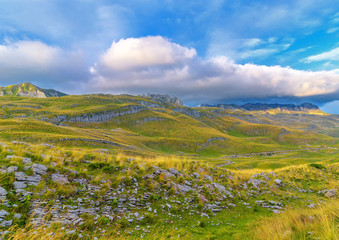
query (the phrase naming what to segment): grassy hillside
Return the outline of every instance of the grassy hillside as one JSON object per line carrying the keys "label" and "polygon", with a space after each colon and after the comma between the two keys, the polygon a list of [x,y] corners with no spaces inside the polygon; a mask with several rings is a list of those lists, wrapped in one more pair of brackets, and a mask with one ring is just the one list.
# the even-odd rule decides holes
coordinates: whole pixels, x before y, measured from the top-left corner
{"label": "grassy hillside", "polygon": [[123,95],[100,95],[69,96],[46,98],[33,98],[14,96],[4,96],[0,98],[0,199],[0,226],[6,239],[129,239],[260,239],[266,235],[270,239],[335,239],[338,234],[338,173],[339,143],[337,136],[339,120],[337,116],[320,112],[252,111],[211,107],[191,108],[147,97]]}
{"label": "grassy hillside", "polygon": [[[337,127],[336,117],[303,113],[297,114],[299,118],[305,117],[306,121],[301,121],[296,124],[295,115],[283,113],[274,115],[265,113],[234,110],[228,110],[213,108],[189,108],[169,103],[159,103],[148,98],[123,95],[118,96],[106,95],[86,95],[82,96],[67,96],[59,98],[42,99],[18,97],[1,97],[1,119],[15,119],[20,122],[20,127],[12,128],[11,136],[12,140],[18,139],[19,134],[25,139],[32,137],[32,141],[38,141],[39,135],[24,134],[26,124],[30,125],[33,121],[37,121],[39,125],[44,124],[41,134],[41,141],[63,142],[61,132],[72,132],[73,136],[83,138],[84,130],[87,136],[98,139],[112,140],[136,147],[140,147],[145,151],[158,152],[170,154],[177,154],[181,152],[203,156],[216,156],[220,157],[224,154],[244,153],[288,149],[293,149],[301,145],[312,144],[335,143],[336,139],[326,134]],[[325,125],[322,121],[326,122],[333,121],[332,125]],[[34,129],[39,132],[39,127]]]}

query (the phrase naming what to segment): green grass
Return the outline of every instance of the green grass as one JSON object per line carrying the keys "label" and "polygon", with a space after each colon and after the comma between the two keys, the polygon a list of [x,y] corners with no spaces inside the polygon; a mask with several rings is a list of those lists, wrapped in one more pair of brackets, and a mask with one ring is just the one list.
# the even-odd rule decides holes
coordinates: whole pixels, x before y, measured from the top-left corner
{"label": "green grass", "polygon": [[[193,180],[189,173],[202,171],[201,174],[211,175],[220,182],[231,189],[234,199],[224,200],[221,204],[235,203],[237,207],[223,210],[214,216],[212,212],[208,212],[209,218],[200,216],[201,212],[193,213],[183,208],[183,204],[172,203],[171,216],[161,207],[170,201],[180,200],[184,204],[188,196],[158,193],[152,197],[152,207],[158,210],[158,216],[147,212],[147,208],[141,209],[148,216],[144,221],[127,224],[125,218],[109,223],[103,216],[97,223],[87,216],[85,226],[75,228],[78,232],[82,230],[92,236],[102,236],[101,230],[111,224],[106,234],[102,239],[140,239],[142,232],[134,230],[137,225],[146,229],[147,233],[143,235],[143,239],[258,239],[265,234],[270,234],[271,239],[281,239],[272,232],[278,232],[280,224],[291,234],[290,239],[310,239],[305,236],[307,231],[312,231],[323,240],[338,230],[331,225],[330,219],[337,221],[338,217],[326,203],[336,205],[337,199],[328,200],[316,192],[325,189],[333,189],[338,187],[338,177],[339,141],[336,134],[338,123],[336,116],[316,114],[289,114],[235,111],[212,108],[193,108],[201,113],[204,117],[196,118],[174,111],[177,106],[171,105],[147,108],[134,114],[126,114],[100,123],[68,122],[71,117],[112,112],[125,112],[126,107],[157,103],[147,98],[136,96],[85,95],[43,99],[8,96],[0,98],[0,142],[5,143],[0,149],[0,166],[18,166],[20,171],[24,168],[20,157],[30,157],[36,163],[42,163],[49,166],[46,181],[34,190],[33,199],[43,199],[49,205],[62,196],[66,197],[71,205],[73,196],[85,197],[81,184],[73,183],[63,186],[52,182],[47,178],[54,173],[68,174],[70,178],[81,177],[102,188],[94,194],[99,202],[111,187],[116,187],[123,182],[131,192],[131,178],[138,179],[142,193],[160,188],[166,193],[174,193],[170,184]],[[11,239],[51,239],[49,233],[54,232],[53,239],[76,239],[78,235],[67,236],[59,225],[32,230],[28,222],[29,199],[19,199],[12,193],[9,200],[18,205],[16,211],[26,215],[13,229]],[[250,196],[248,191],[243,189],[243,185],[254,174],[273,170],[286,185],[278,189],[273,182],[273,178],[269,180],[264,192]],[[291,229],[294,219],[303,214],[318,214],[309,210],[304,203],[324,203],[323,213],[328,220]],[[284,201],[290,208],[279,223],[279,217],[267,210],[256,206],[255,200],[265,200]],[[166,179],[162,176],[150,181],[143,179],[143,175],[150,173],[153,165],[166,169],[175,168],[186,173],[185,177]],[[13,188],[14,174],[0,174],[0,184],[10,192]],[[214,192],[208,192],[203,185],[200,190],[210,202],[215,202],[218,195]],[[65,115],[67,120],[58,125],[52,117]],[[312,189],[312,193],[305,193],[292,190],[298,188]],[[256,224],[259,220],[267,229],[272,224],[270,233]],[[229,173],[226,169],[233,172],[234,179],[220,177]],[[162,120],[145,122],[143,120],[153,117]],[[16,155],[20,158],[6,159],[6,155]],[[39,191],[48,188],[42,197]],[[243,202],[248,202],[252,208],[245,206]],[[25,142],[29,145],[16,143],[12,141]],[[46,143],[54,145],[52,147],[41,145]],[[308,129],[315,124],[314,131]],[[76,169],[77,174],[69,172]],[[296,121],[299,117],[304,121]],[[200,182],[204,181],[202,176]]]}

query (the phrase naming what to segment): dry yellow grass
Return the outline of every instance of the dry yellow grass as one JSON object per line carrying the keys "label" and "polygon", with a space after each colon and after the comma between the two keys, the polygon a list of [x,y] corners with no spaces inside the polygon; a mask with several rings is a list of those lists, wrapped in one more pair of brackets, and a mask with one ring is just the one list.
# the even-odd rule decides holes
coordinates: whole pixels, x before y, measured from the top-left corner
{"label": "dry yellow grass", "polygon": [[253,230],[252,239],[288,240],[311,239],[334,240],[339,239],[339,200],[335,200],[325,205],[322,205],[314,209],[303,210],[296,210],[290,209],[280,214],[273,218],[265,218],[257,223],[257,227]]}

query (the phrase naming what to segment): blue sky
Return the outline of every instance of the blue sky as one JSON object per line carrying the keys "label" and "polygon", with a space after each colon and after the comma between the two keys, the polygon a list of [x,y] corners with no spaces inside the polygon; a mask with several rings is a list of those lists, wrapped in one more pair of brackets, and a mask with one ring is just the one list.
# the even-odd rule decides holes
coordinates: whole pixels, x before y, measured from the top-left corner
{"label": "blue sky", "polygon": [[151,93],[168,93],[182,98],[186,104],[190,104],[243,101],[250,98],[254,101],[265,101],[269,99],[285,99],[298,102],[308,100],[325,106],[326,111],[338,113],[339,85],[339,3],[334,0],[317,1],[313,0],[258,1],[200,0],[184,1],[126,0],[122,1],[86,0],[0,0],[0,85],[6,85],[29,81],[43,87],[54,88],[73,94],[103,92],[115,94],[126,93],[134,94]]}

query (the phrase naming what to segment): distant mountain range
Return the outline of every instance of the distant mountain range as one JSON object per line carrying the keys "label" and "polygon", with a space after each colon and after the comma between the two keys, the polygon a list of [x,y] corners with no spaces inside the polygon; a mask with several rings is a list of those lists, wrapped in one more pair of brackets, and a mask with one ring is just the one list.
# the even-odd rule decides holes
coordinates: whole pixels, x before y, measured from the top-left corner
{"label": "distant mountain range", "polygon": [[[271,110],[280,111],[306,112],[315,111],[321,111],[316,105],[309,103],[304,103],[299,105],[291,104],[284,104],[252,103],[247,103],[242,105],[230,104],[219,104],[213,105],[205,104],[201,104],[201,107],[215,107],[225,109],[230,109],[237,110],[235,109],[250,111],[273,111]],[[4,87],[0,87],[0,96],[20,96],[36,98],[40,98],[57,97],[66,96],[67,94],[51,89],[44,89],[36,86],[30,83],[23,83],[21,84],[12,85]],[[171,97],[167,95],[153,94],[149,94],[141,96],[163,104],[168,103],[177,105],[182,106],[183,104],[181,100],[175,97]]]}
{"label": "distant mountain range", "polygon": [[243,105],[229,104],[215,104],[217,105],[202,104],[201,107],[216,107],[226,109],[235,109],[251,111],[266,111],[270,110],[291,111],[310,111],[319,110],[318,106],[315,105],[310,103],[304,103],[299,105],[291,104],[275,104],[255,103],[248,103]]}
{"label": "distant mountain range", "polygon": [[20,84],[12,85],[4,87],[0,87],[0,96],[21,96],[37,98],[57,97],[66,96],[67,94],[51,89],[46,89],[40,88],[30,83],[24,83]]}

